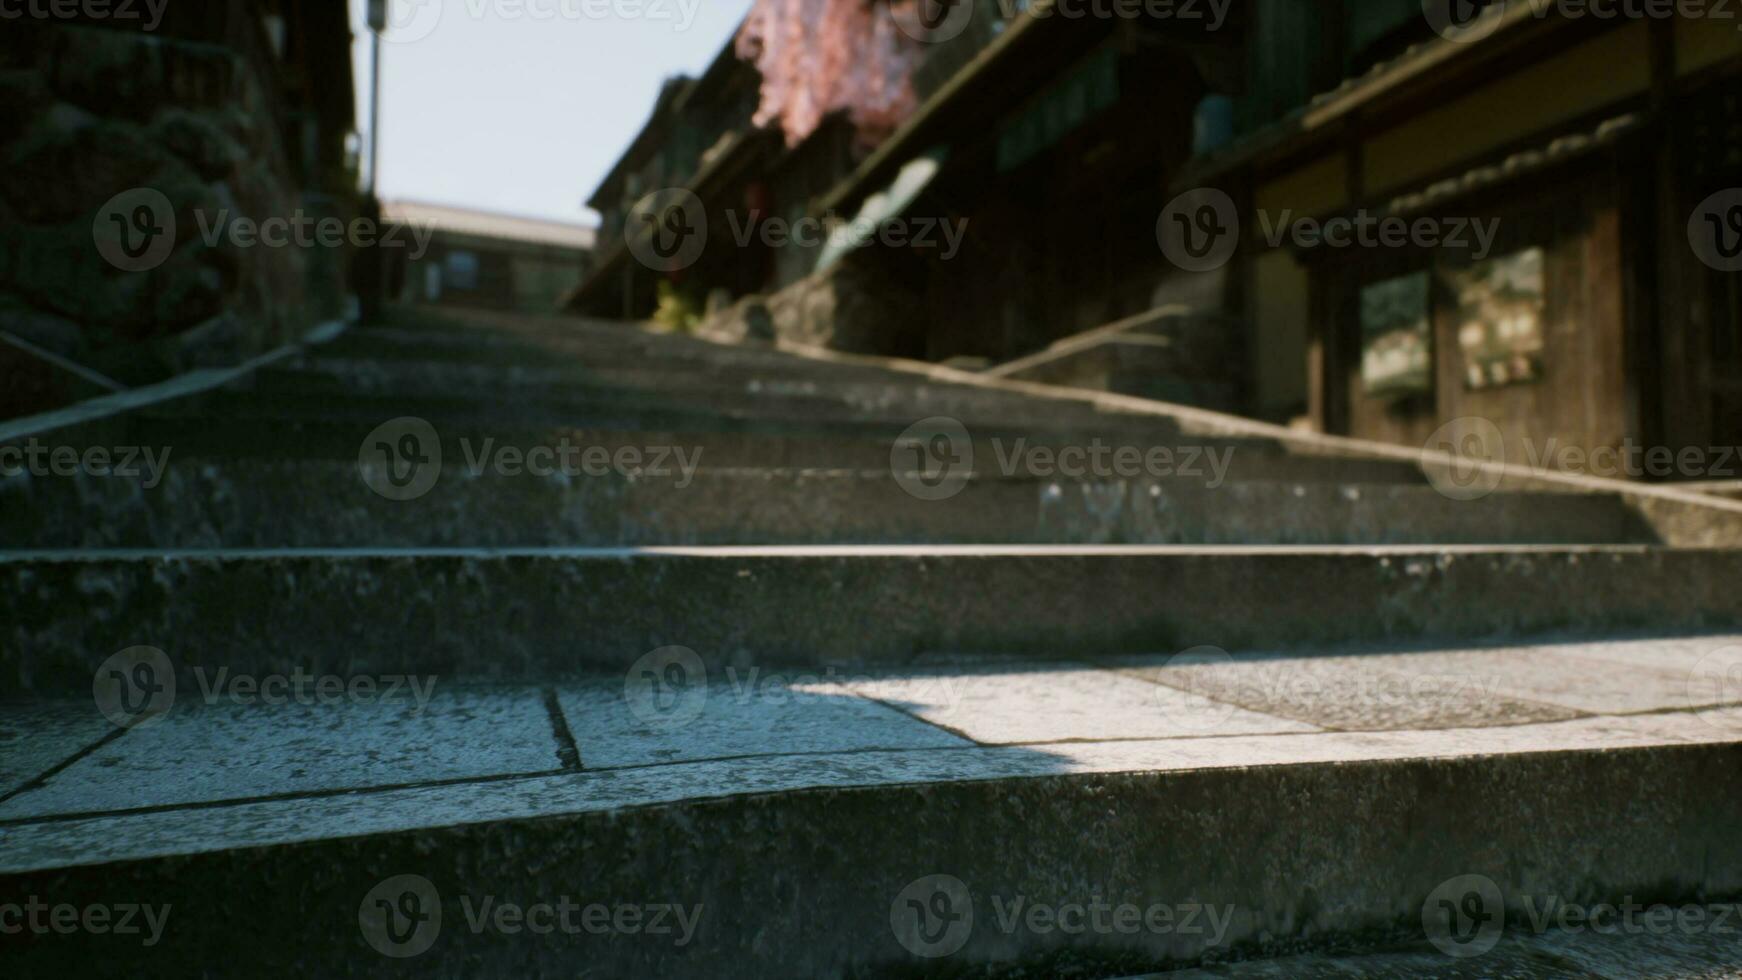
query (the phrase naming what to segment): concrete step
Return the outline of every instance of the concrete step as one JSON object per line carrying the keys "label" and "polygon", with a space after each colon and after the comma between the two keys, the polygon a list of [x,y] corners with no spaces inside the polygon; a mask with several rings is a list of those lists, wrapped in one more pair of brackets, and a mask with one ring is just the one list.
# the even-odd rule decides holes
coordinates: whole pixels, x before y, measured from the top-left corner
{"label": "concrete step", "polygon": [[1733,921],[1738,912],[1735,903],[1688,903],[1672,906],[1633,905],[1622,912],[1623,901],[1611,912],[1604,908],[1600,933],[1581,920],[1538,927],[1526,913],[1519,924],[1509,923],[1499,942],[1475,960],[1449,957],[1424,939],[1378,950],[1310,954],[1235,962],[1135,977],[1126,980],[1375,980],[1397,977],[1455,980],[1502,977],[1541,980],[1683,980],[1694,977],[1729,980],[1742,976],[1742,953],[1727,925],[1713,931],[1708,923]]}
{"label": "concrete step", "polygon": [[[1428,485],[1420,467],[1404,462],[1294,454],[1273,440],[1253,438],[1170,438],[1149,430],[1125,432],[1105,427],[1008,428],[978,425],[968,437],[973,452],[945,457],[936,470],[960,476],[1030,476],[1049,478],[1060,474],[1059,457],[1063,452],[1101,452],[1103,464],[1081,468],[1089,476],[1104,472],[1118,479],[1179,476],[1201,481],[1263,480]],[[912,470],[912,434],[889,423],[840,422],[788,419],[723,431],[716,420],[686,429],[588,428],[517,421],[496,425],[445,423],[435,429],[444,463],[484,452],[482,447],[513,447],[526,454],[541,448],[579,452],[599,447],[615,458],[620,451],[682,447],[706,469],[760,468],[889,471],[897,465]],[[37,439],[44,452],[61,445],[80,453],[92,448],[149,448],[158,458],[217,460],[244,459],[357,461],[366,442],[388,418],[370,417],[351,422],[278,420],[251,405],[228,417],[123,416]],[[1120,450],[1135,453],[1135,469],[1114,457]],[[905,447],[901,457],[891,458],[898,441]],[[9,444],[28,450],[29,438]]]}
{"label": "concrete step", "polygon": [[[894,405],[949,413],[951,404],[962,406],[957,411],[1031,407],[1049,403],[1063,414],[1102,417],[1118,413],[1098,412],[1088,405],[1067,401],[1045,402],[1013,392],[964,384],[946,384],[881,370],[846,373],[825,365],[802,361],[780,367],[710,368],[650,366],[631,360],[590,363],[555,361],[548,356],[527,364],[497,365],[468,359],[451,362],[395,361],[335,356],[324,350],[320,356],[259,372],[257,390],[296,391],[303,385],[318,385],[324,390],[357,393],[471,392],[483,398],[498,397],[504,391],[550,394],[580,391],[684,397],[696,395],[754,396],[772,399],[827,399],[861,405]],[[1142,418],[1166,424],[1166,419],[1151,415]]]}
{"label": "concrete step", "polygon": [[[191,426],[207,418],[289,421],[378,421],[407,416],[425,418],[438,425],[467,424],[516,428],[558,426],[647,430],[748,431],[829,431],[851,426],[874,426],[895,434],[940,413],[930,406],[856,405],[827,398],[789,398],[747,394],[731,395],[664,396],[649,392],[517,392],[505,389],[492,399],[475,392],[405,394],[345,392],[312,385],[295,390],[226,390],[153,406],[150,417],[178,419]],[[985,425],[1032,430],[1086,429],[1123,434],[1123,440],[1144,444],[1173,436],[1179,430],[1171,420],[1135,415],[1061,411],[1040,402],[1023,408],[959,412],[970,431]],[[952,405],[940,397],[935,404]]]}
{"label": "concrete step", "polygon": [[656,412],[671,410],[752,417],[900,420],[904,426],[935,416],[951,416],[967,424],[1035,425],[1096,424],[1156,432],[1178,431],[1171,420],[1150,416],[1102,412],[1084,404],[1044,402],[976,388],[886,379],[874,382],[834,382],[656,376],[639,385],[606,380],[578,371],[503,372],[485,367],[444,369],[343,366],[322,362],[304,366],[267,368],[256,375],[245,394],[271,405],[361,401],[373,405],[385,401],[412,406],[426,403],[444,406],[440,411],[452,413],[454,404],[468,402],[498,410],[504,406],[550,413],[606,414],[624,411]]}
{"label": "concrete step", "polygon": [[1358,642],[1442,642],[1637,629],[1676,631],[1728,628],[1742,623],[1742,553],[1640,546],[1456,546],[1276,547],[979,545],[714,548],[124,551],[0,552],[0,616],[13,640],[0,649],[0,691],[88,690],[92,671],[113,652],[143,644],[169,648],[185,673],[198,665],[260,671],[436,673],[449,678],[539,678],[590,668],[618,671],[652,649],[675,643],[694,648],[711,664],[737,663],[750,654],[787,665],[896,664],[939,650],[1031,655],[1128,653],[1206,644],[1229,650],[1289,650]]}
{"label": "concrete step", "polygon": [[[1380,976],[1359,971],[1287,973],[1348,949],[1381,951],[1369,963],[1441,976],[1647,976],[1667,962],[1710,970],[1732,960],[1742,877],[1741,636],[1732,634],[1479,649],[1316,651],[1309,658],[1156,654],[1101,662],[944,660],[901,670],[778,675],[756,663],[722,671],[688,650],[660,650],[627,671],[536,686],[460,684],[445,676],[375,677],[369,687],[233,671],[147,698],[146,713],[129,717],[119,694],[95,705],[90,698],[9,705],[0,723],[0,892],[33,927],[7,937],[8,966],[28,976],[81,972],[93,955],[133,976],[186,976],[242,961],[269,974],[754,977],[1113,976],[1200,966],[1203,976]],[[1264,967],[1256,958],[1311,953]],[[1636,931],[1566,928],[1627,923]]]}
{"label": "concrete step", "polygon": [[547,369],[557,365],[608,372],[641,370],[680,374],[763,374],[774,377],[861,379],[891,379],[893,372],[877,367],[847,363],[824,363],[792,353],[751,346],[729,347],[676,337],[639,335],[608,341],[569,336],[530,338],[474,331],[432,332],[414,329],[388,327],[357,329],[319,351],[319,356],[387,364],[482,365],[500,369]]}
{"label": "concrete step", "polygon": [[1238,481],[1212,464],[1191,475],[1136,479],[974,477],[940,500],[915,474],[873,470],[734,469],[709,466],[709,447],[696,445],[621,457],[602,448],[591,456],[552,457],[539,472],[527,472],[517,457],[511,467],[481,441],[443,455],[439,479],[408,499],[376,482],[354,460],[170,458],[160,481],[93,476],[0,478],[0,546],[13,549],[97,548],[585,547],[782,544],[1545,544],[1650,543],[1651,533],[1619,496],[1499,493],[1473,501],[1451,500],[1428,486]]}

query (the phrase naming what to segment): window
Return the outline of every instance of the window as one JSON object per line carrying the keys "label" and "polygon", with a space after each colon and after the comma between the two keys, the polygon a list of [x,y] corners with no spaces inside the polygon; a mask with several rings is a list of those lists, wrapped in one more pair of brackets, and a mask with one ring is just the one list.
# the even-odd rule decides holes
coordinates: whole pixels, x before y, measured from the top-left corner
{"label": "window", "polygon": [[476,253],[464,250],[455,250],[447,254],[445,264],[445,276],[446,284],[449,288],[463,290],[474,290],[478,288],[479,259]]}

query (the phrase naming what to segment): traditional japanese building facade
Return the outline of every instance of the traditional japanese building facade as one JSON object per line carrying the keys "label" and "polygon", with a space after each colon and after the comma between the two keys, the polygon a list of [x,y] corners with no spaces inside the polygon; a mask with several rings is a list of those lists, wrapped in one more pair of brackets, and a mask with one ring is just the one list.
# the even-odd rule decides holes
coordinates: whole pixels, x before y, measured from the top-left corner
{"label": "traditional japanese building facade", "polygon": [[[961,0],[918,31],[914,111],[872,149],[826,127],[795,149],[738,120],[688,188],[708,203],[708,256],[672,277],[723,306],[750,296],[712,324],[856,349],[986,363],[1012,376],[1095,384],[1348,435],[1417,446],[1447,437],[1446,424],[1468,418],[1491,456],[1577,468],[1649,447],[1706,452],[1742,442],[1742,331],[1736,254],[1742,243],[1742,113],[1737,108],[1742,39],[1736,20],[1672,9],[1663,16],[1592,17],[1585,7],[1548,3],[1422,4],[1415,0],[1249,0],[1224,4],[1135,5],[1118,17],[1070,0]],[[817,247],[731,233],[728,210],[903,231],[902,237],[864,233]],[[719,64],[693,86],[741,92],[755,84],[753,67]],[[1695,477],[1706,464],[1646,467],[1644,458],[1612,475]],[[913,233],[927,227],[949,230],[923,242]]]}

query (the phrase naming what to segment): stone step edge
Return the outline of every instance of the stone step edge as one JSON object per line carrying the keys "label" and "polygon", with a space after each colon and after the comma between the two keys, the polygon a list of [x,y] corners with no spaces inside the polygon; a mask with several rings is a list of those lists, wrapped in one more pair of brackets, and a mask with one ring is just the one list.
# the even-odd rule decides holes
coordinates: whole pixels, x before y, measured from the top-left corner
{"label": "stone step edge", "polygon": [[559,678],[585,669],[621,670],[660,647],[685,646],[709,666],[899,665],[934,652],[1038,656],[1176,652],[1207,645],[1230,651],[1313,649],[1367,643],[1460,642],[1625,632],[1693,634],[1742,626],[1742,551],[1634,545],[1228,545],[932,545],[344,550],[317,549],[0,552],[0,619],[12,626],[14,641],[0,646],[0,693],[91,690],[93,672],[109,656],[141,645],[162,649],[180,673],[199,665],[275,674],[297,667],[344,676],[396,673],[487,679]]}
{"label": "stone step edge", "polygon": [[1213,410],[1128,395],[997,377],[904,358],[843,352],[785,340],[777,348],[824,363],[876,366],[941,381],[1029,395],[1040,399],[1084,403],[1105,411],[1164,417],[1174,421],[1183,435],[1223,435],[1273,439],[1300,454],[1412,463],[1431,475],[1457,473],[1465,486],[1472,471],[1484,483],[1520,487],[1564,488],[1577,492],[1612,492],[1622,494],[1649,522],[1663,540],[1677,544],[1742,545],[1742,501],[1673,487],[1535,468],[1511,462],[1496,463],[1429,449],[1301,430]]}
{"label": "stone step edge", "polygon": [[[155,815],[152,827],[55,826],[64,854],[137,836],[205,841],[202,853],[0,872],[6,891],[71,903],[136,900],[172,905],[185,925],[151,950],[116,944],[113,954],[155,965],[196,964],[239,947],[267,962],[325,972],[412,952],[417,970],[553,968],[579,956],[614,976],[647,969],[710,976],[912,975],[1001,964],[1048,964],[1067,956],[1129,973],[1191,965],[1209,958],[1294,951],[1344,937],[1457,941],[1424,916],[1439,896],[1461,901],[1491,884],[1510,929],[1523,919],[1523,899],[1555,896],[1566,902],[1694,902],[1742,896],[1742,841],[1732,831],[1742,811],[1742,744],[1733,741],[1617,748],[1596,743],[1564,749],[1378,761],[1077,773],[750,792],[620,806],[599,799],[587,813],[510,815],[440,827],[377,830],[340,812],[324,818],[345,827],[343,836],[308,836],[310,814],[278,818],[306,833],[297,843],[215,845],[212,835],[258,830],[266,821],[221,813]],[[459,896],[527,904],[572,896],[581,903],[669,902],[703,906],[691,944],[468,931]],[[1014,897],[1051,906],[1100,900],[1227,909],[1224,931],[1071,934],[1025,926],[1002,928],[999,909]],[[359,933],[370,896],[412,874],[437,893],[445,922],[423,950]],[[67,963],[84,948],[75,937],[37,937],[21,964]],[[906,924],[904,896],[935,909],[938,894],[967,926]],[[792,914],[790,879],[805,872],[804,914]],[[428,814],[430,801],[408,798],[402,806]],[[758,860],[777,839],[781,860]],[[1093,828],[1097,847],[1083,847],[1084,828]]]}

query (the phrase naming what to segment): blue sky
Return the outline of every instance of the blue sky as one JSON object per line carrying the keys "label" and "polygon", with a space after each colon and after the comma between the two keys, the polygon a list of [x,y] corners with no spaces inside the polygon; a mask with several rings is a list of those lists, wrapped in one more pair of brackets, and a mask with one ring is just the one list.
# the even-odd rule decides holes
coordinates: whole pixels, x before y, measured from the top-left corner
{"label": "blue sky", "polygon": [[[752,0],[393,0],[395,22],[383,47],[381,194],[386,199],[412,199],[550,219],[591,223],[596,219],[582,204],[647,118],[663,78],[701,71],[729,39]],[[363,0],[352,0],[360,129],[367,140],[369,51]]]}

